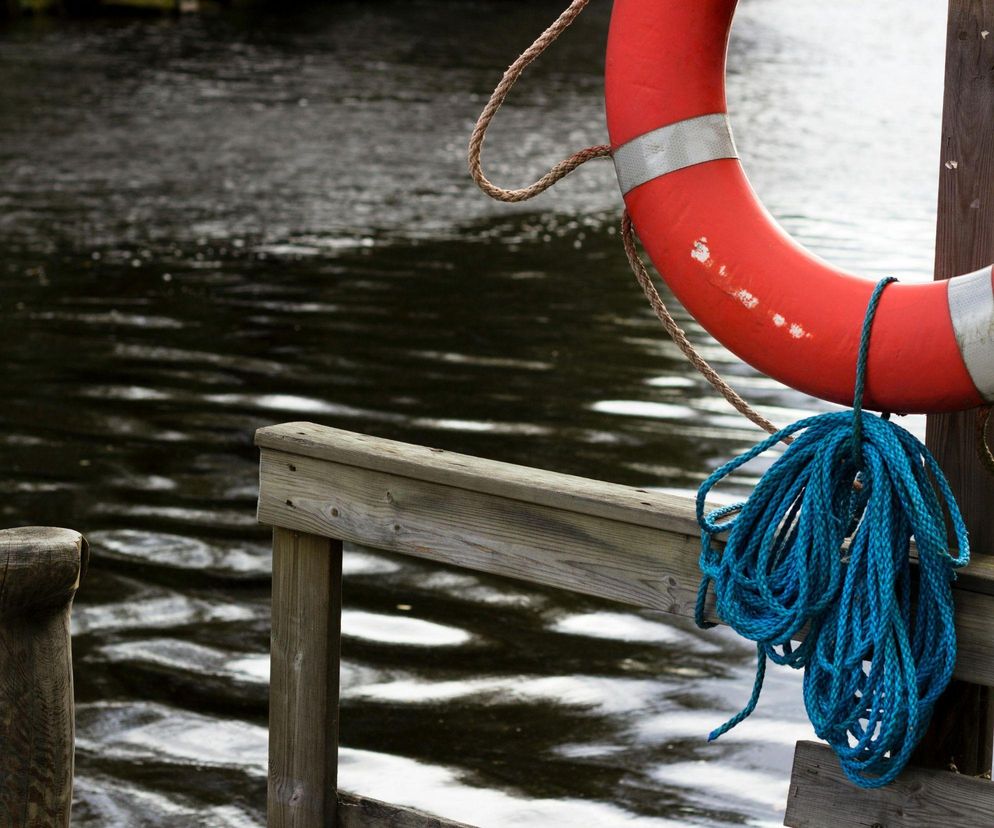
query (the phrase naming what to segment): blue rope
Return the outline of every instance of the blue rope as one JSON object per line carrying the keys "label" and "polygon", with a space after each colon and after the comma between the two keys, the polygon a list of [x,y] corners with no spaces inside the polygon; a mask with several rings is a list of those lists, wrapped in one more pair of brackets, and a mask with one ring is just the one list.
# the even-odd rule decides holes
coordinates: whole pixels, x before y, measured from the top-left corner
{"label": "blue rope", "polygon": [[[925,445],[889,419],[862,412],[872,322],[883,290],[893,279],[877,284],[866,313],[858,355],[853,410],[812,416],[787,427],[715,471],[699,488],[696,513],[702,530],[701,581],[696,610],[697,625],[707,628],[706,601],[713,585],[717,616],[757,646],[757,671],[751,696],[744,709],[710,734],[709,741],[721,736],[753,713],[761,693],[767,660],[804,670],[803,691],[806,710],[817,735],[832,745],[848,778],[865,789],[887,785],[900,773],[927,727],[934,704],[950,681],[957,653],[950,582],[970,558],[966,528],[946,479]],[[794,433],[796,438],[766,473],[746,502],[705,512],[705,499],[715,486],[731,473]],[[908,546],[913,536],[918,548],[917,590],[913,589]],[[955,543],[951,548],[943,508],[948,511]],[[727,534],[724,550],[714,541]]]}

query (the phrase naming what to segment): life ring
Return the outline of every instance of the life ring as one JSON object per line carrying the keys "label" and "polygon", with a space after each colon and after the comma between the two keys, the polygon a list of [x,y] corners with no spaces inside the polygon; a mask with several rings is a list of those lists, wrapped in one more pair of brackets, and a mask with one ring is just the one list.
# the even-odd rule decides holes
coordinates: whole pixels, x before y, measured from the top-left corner
{"label": "life ring", "polygon": [[[648,254],[678,299],[708,332],[752,367],[798,390],[837,403],[851,405],[861,324],[875,282],[837,269],[806,251],[778,226],[756,197],[738,160],[727,117],[725,75],[727,44],[737,0],[614,0],[606,60],[607,122],[615,163],[627,208]],[[895,283],[883,295],[873,328],[865,403],[868,408],[899,413],[927,413],[968,409],[994,400],[994,290],[991,266],[975,273],[928,284]]]}

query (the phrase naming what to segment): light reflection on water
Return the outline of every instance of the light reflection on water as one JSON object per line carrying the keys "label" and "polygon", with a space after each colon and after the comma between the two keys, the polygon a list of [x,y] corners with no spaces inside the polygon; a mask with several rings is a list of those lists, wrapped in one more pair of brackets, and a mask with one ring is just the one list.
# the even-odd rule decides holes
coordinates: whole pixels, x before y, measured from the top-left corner
{"label": "light reflection on water", "polygon": [[[529,206],[493,206],[467,182],[462,154],[469,128],[500,70],[559,9],[555,2],[400,0],[297,5],[280,13],[245,9],[173,20],[23,21],[0,30],[0,325],[4,524],[67,524],[88,532],[95,556],[75,616],[79,744],[76,825],[255,826],[263,824],[270,556],[266,533],[254,524],[257,460],[250,436],[262,424],[305,418],[348,429],[640,486],[689,493],[713,468],[760,436],[709,391],[662,333],[627,271],[616,232],[618,197],[609,164],[590,165]],[[794,740],[808,736],[796,676],[774,671],[753,720],[710,747],[703,736],[741,706],[752,683],[752,651],[726,631],[700,632],[689,623],[364,550],[346,551],[341,779],[344,786],[486,826],[779,824]],[[820,255],[872,277],[928,278],[932,253],[944,19],[940,3],[881,1],[743,0],[732,45],[730,99],[737,140],[754,185],[783,226]],[[602,141],[601,64],[609,5],[597,4],[533,69],[501,113],[487,147],[494,178],[519,185],[573,147]],[[752,373],[681,316],[693,341],[765,415],[783,423],[825,407]],[[750,467],[725,496],[741,494],[771,460]]]}

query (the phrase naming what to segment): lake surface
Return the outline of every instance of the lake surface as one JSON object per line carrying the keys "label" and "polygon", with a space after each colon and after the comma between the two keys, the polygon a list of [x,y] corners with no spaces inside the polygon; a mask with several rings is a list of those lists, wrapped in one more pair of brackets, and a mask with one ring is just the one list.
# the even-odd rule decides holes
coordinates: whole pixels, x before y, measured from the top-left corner
{"label": "lake surface", "polygon": [[[78,721],[76,826],[261,826],[264,822],[270,567],[267,532],[253,519],[258,480],[252,431],[265,424],[304,419],[352,430],[622,483],[690,494],[710,470],[761,437],[693,374],[659,328],[627,268],[616,229],[620,201],[609,163],[590,164],[535,202],[515,208],[492,204],[467,179],[462,153],[473,122],[501,71],[564,4],[545,0],[402,0],[297,4],[175,19],[24,20],[0,25],[0,436],[2,524],[65,524],[88,534],[94,557],[73,618]],[[780,825],[794,740],[810,736],[796,675],[773,669],[756,716],[713,746],[704,737],[744,702],[752,683],[753,651],[731,634],[582,598],[356,549],[346,551],[341,784],[485,827]],[[786,228],[818,254],[871,277],[930,278],[934,234],[945,9],[927,0],[743,0],[731,48],[730,107],[743,160],[760,195]],[[600,0],[529,74],[498,117],[485,159],[495,180],[520,186],[571,149],[604,140],[601,66],[610,5]],[[695,343],[761,411],[782,424],[824,406],[754,374],[680,315]],[[728,494],[742,494],[754,479],[744,474]]]}

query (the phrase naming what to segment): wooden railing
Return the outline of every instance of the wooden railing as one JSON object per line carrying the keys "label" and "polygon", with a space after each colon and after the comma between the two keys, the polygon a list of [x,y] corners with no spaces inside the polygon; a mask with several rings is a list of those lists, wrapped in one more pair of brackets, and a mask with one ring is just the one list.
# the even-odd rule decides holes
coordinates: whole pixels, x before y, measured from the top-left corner
{"label": "wooden railing", "polygon": [[[270,717],[269,826],[282,828],[320,826],[451,826],[455,823],[337,792],[338,684],[339,680],[342,541],[692,617],[698,583],[699,536],[692,500],[456,454],[303,423],[292,423],[259,430],[256,440],[261,450],[260,521],[274,527],[272,670]],[[849,826],[943,824],[946,828],[987,824],[977,815],[994,813],[994,788],[989,781],[918,769],[885,790],[867,793],[847,783],[827,747],[801,742],[797,750],[786,825],[822,826],[831,804],[833,828]],[[994,686],[994,566],[983,558],[955,582],[959,652],[956,676]]]}
{"label": "wooden railing", "polygon": [[69,621],[71,604],[87,565],[88,549],[80,533],[63,529],[31,527],[0,531],[0,826],[7,828],[58,828],[69,825],[73,775],[74,711]]}

